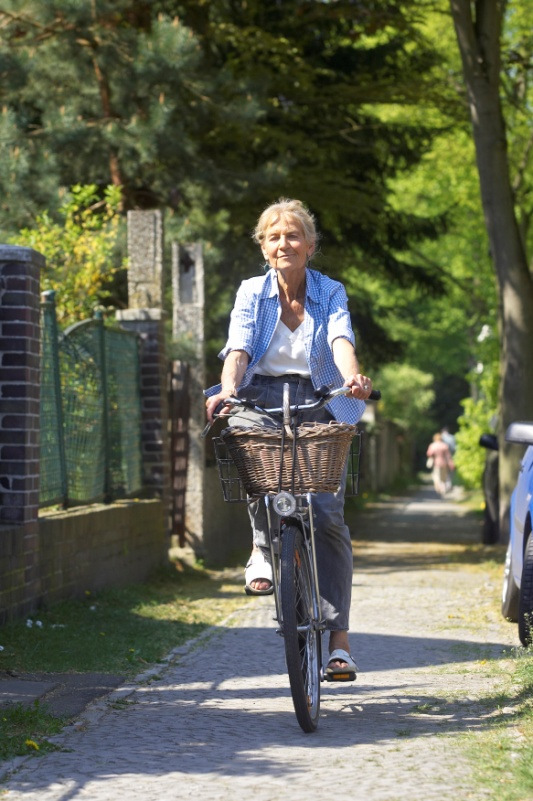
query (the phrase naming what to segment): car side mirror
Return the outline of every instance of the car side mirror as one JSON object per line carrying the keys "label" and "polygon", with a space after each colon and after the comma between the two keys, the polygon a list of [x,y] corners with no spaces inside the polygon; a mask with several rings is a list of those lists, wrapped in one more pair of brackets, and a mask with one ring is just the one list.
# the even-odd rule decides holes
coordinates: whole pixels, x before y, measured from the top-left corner
{"label": "car side mirror", "polygon": [[505,437],[506,441],[519,444],[533,445],[533,422],[514,422],[508,426]]}

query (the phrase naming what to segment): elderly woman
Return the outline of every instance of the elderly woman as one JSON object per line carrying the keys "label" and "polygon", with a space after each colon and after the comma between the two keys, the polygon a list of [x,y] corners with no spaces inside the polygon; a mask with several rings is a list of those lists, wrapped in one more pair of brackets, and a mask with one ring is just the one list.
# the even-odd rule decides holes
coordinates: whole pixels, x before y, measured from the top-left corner
{"label": "elderly woman", "polygon": [[[350,394],[333,399],[326,407],[310,416],[302,415],[302,420],[324,422],[334,419],[353,424],[360,419],[372,387],[370,379],[359,372],[345,289],[343,285],[310,268],[309,263],[316,247],[317,235],[313,216],[300,201],[283,199],[267,207],[260,217],[253,235],[265,259],[265,275],[242,281],[231,316],[228,340],[220,356],[224,361],[220,385],[207,390],[207,417],[211,421],[217,404],[232,395],[248,399],[263,407],[282,406],[283,383],[290,383],[291,404],[304,404],[314,400],[314,389],[323,385],[344,385],[350,388]],[[336,674],[347,673],[355,680],[356,666],[349,652],[348,630],[353,566],[350,532],[344,521],[344,483],[336,494],[320,493],[314,502],[316,543],[322,611],[330,632],[328,678],[334,681]],[[253,551],[245,570],[245,589],[248,594],[267,594],[272,592],[272,572],[266,540],[266,516],[264,506],[256,502],[249,507],[253,533]],[[238,410],[230,416],[229,425],[273,424],[257,417],[257,413]]]}

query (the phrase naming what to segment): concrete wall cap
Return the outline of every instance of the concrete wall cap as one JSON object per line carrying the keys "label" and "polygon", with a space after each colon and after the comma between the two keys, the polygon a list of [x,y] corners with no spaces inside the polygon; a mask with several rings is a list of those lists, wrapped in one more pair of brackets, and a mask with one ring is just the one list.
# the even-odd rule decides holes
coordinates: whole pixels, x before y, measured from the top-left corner
{"label": "concrete wall cap", "polygon": [[35,262],[41,266],[45,264],[45,257],[39,252],[31,248],[21,246],[0,244],[0,262],[14,261],[31,262]]}
{"label": "concrete wall cap", "polygon": [[117,310],[115,319],[127,322],[129,321],[150,320],[158,321],[165,318],[166,314],[163,309],[153,308],[143,308],[139,309],[131,309]]}

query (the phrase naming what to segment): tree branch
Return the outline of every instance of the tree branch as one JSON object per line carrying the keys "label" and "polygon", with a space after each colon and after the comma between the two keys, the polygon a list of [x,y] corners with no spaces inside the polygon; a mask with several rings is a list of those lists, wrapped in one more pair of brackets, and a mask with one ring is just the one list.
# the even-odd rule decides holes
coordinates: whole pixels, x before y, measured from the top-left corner
{"label": "tree branch", "polygon": [[[69,26],[59,17],[55,17],[51,24],[43,24],[35,19],[23,14],[17,14],[0,8],[0,29],[7,29],[12,25],[18,25],[11,38],[11,41],[16,40],[24,40],[23,44],[26,44],[26,37],[33,29],[37,41],[42,41],[56,34],[60,30],[66,30]],[[25,26],[27,30],[22,31],[20,26]]]}

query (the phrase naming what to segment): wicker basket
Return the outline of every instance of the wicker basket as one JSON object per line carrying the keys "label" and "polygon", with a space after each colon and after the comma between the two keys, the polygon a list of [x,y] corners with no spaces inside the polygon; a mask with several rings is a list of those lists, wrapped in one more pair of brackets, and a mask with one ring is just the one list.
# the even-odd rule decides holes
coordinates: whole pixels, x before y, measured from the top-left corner
{"label": "wicker basket", "polygon": [[[298,429],[297,456],[293,489],[292,482],[293,454],[293,438],[286,435],[284,447],[281,488],[297,493],[318,492],[336,492],[340,484],[344,467],[353,437],[357,434],[357,426],[334,422],[327,423],[303,423]],[[265,494],[278,492],[281,449],[281,430],[258,427],[247,427],[233,426],[221,431],[221,437],[228,449],[247,494],[252,497]]]}

